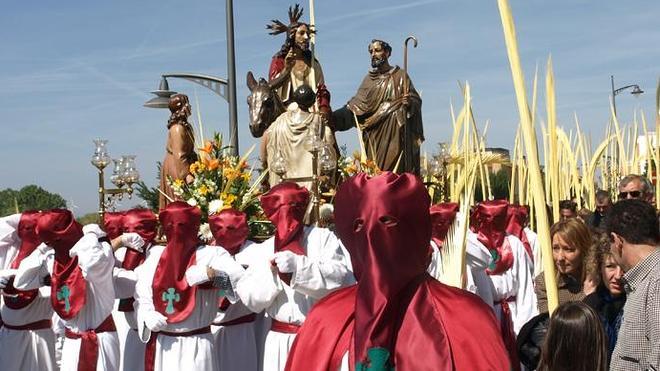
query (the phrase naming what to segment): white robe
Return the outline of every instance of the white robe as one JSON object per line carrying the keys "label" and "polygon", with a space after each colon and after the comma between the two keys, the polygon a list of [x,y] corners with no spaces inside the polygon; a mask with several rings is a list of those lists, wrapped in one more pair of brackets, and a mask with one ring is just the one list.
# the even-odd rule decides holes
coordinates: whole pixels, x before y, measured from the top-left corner
{"label": "white robe", "polygon": [[[347,266],[347,261],[340,243],[336,236],[330,230],[322,228],[305,227],[302,245],[306,252],[306,256],[299,257],[297,266],[288,286],[281,280],[271,264],[274,252],[274,238],[265,241],[260,249],[261,256],[255,260],[240,278],[236,282],[232,277],[232,284],[236,293],[243,303],[254,312],[265,310],[269,317],[280,322],[302,325],[308,312],[316,302],[334,290],[354,283],[354,279]],[[269,330],[265,343],[263,366],[263,371],[280,371],[284,369],[290,348],[295,338],[295,334],[286,334]]]}
{"label": "white robe", "polygon": [[[8,370],[41,370],[50,371],[55,370],[55,336],[51,327],[38,330],[13,330],[4,326],[0,327],[0,368]],[[42,287],[35,298],[30,304],[23,308],[15,310],[5,306],[4,296],[0,297],[0,315],[4,323],[13,326],[21,326],[44,320],[50,320],[53,314],[50,302],[50,287]],[[4,257],[1,262],[0,270],[8,269],[15,258],[22,241],[18,236],[15,229],[8,223],[0,220],[0,256]]]}
{"label": "white robe", "polygon": [[[488,266],[490,258],[490,254],[486,248],[473,245],[467,243],[466,250],[466,275],[465,290],[477,295],[487,304],[492,308],[494,307],[493,292],[494,290],[493,285],[485,270]],[[442,256],[438,247],[434,241],[431,241],[430,244],[433,250],[431,262],[428,267],[427,272],[433,277],[437,279],[442,276]]]}
{"label": "white robe", "polygon": [[[494,290],[494,299],[496,303],[506,300],[510,308],[513,324],[515,334],[518,334],[523,325],[538,313],[534,291],[532,274],[530,269],[531,261],[525,250],[524,246],[518,238],[512,235],[507,235],[506,238],[511,247],[513,255],[513,264],[511,268],[502,274],[489,276],[493,284]],[[472,245],[485,248],[477,239],[477,235],[469,231],[468,238],[468,242]],[[500,319],[502,314],[501,304],[496,304],[494,309],[498,319]]]}
{"label": "white robe", "polygon": [[[156,343],[154,371],[182,370],[189,371],[218,370],[213,348],[213,337],[211,333],[191,336],[171,336],[159,334]],[[142,342],[147,343],[152,335],[150,330],[144,325],[144,317],[154,310],[152,283],[159,261],[165,246],[153,246],[150,251],[144,263],[135,269],[138,279],[136,286],[135,303],[137,314],[138,333]],[[195,299],[195,308],[187,318],[181,322],[169,324],[162,330],[168,332],[188,332],[209,326],[216,316],[219,293],[219,289],[197,289]],[[223,260],[217,258],[223,253],[229,255],[224,250],[211,246],[200,246],[196,252],[196,267],[203,267],[210,266],[217,271],[222,271],[222,266],[216,265]],[[190,286],[203,283],[204,278],[186,274],[186,278]]]}
{"label": "white robe", "polygon": [[533,252],[533,277],[536,278],[539,274],[543,272],[542,252],[541,250],[540,241],[537,234],[529,228],[527,226],[524,230]]}
{"label": "white robe", "polygon": [[[119,337],[121,357],[120,370],[125,371],[138,371],[144,369],[144,357],[146,345],[140,340],[137,330],[137,315],[135,311],[129,312],[123,312],[116,310],[112,312],[117,326],[117,332]],[[137,274],[133,271],[121,268],[126,252],[127,248],[122,247],[115,251],[116,266],[113,271],[114,285],[117,299],[130,298],[134,297],[137,280]],[[148,256],[149,250],[149,246],[144,246]]]}
{"label": "white robe", "polygon": [[[258,313],[255,321],[231,326],[212,326],[215,339],[215,351],[220,371],[258,371],[262,358],[262,350],[261,341],[265,339],[264,327],[256,325],[265,320],[262,313]],[[247,240],[238,252],[233,257],[236,263],[234,274],[234,279],[239,279],[246,268],[261,255],[260,251],[263,247],[259,244]],[[238,300],[225,311],[218,311],[214,324],[231,321],[254,313]]]}
{"label": "white robe", "polygon": [[[94,239],[94,243],[86,244],[82,239],[70,250],[78,255],[78,264],[82,271],[86,286],[86,299],[85,304],[74,318],[63,321],[66,327],[72,331],[78,333],[97,328],[111,313],[115,297],[112,276],[112,272],[114,265],[114,258],[111,247],[107,242],[99,242]],[[51,252],[45,257],[39,250],[35,250],[32,254],[22,261],[15,279],[15,287],[22,289],[31,289],[40,287],[43,276],[52,274],[52,268],[54,256]],[[99,346],[97,365],[97,370],[110,371],[119,370],[119,348],[117,332],[104,332],[97,334]],[[78,366],[81,339],[74,339],[66,338],[62,349],[61,370],[76,370]]]}
{"label": "white robe", "polygon": [[0,218],[0,268],[4,269],[8,268],[16,255],[20,246],[20,240],[17,235],[17,229],[21,214],[15,214]]}

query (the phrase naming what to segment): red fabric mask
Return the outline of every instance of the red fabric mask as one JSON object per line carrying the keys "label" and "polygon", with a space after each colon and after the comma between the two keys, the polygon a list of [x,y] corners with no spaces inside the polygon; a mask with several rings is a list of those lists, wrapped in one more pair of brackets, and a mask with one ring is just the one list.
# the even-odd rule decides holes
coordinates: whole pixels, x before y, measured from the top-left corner
{"label": "red fabric mask", "polygon": [[[287,182],[278,184],[261,197],[261,203],[265,214],[268,218],[276,227],[275,236],[275,252],[286,251],[287,250],[299,255],[306,255],[305,249],[302,246],[300,240],[304,232],[304,226],[303,221],[309,198],[309,193],[306,188],[301,187],[294,183]],[[289,284],[291,278],[291,274],[280,273],[279,276],[285,283]]]}
{"label": "red fabric mask", "polygon": [[[145,243],[144,247],[146,253],[146,248],[151,244],[152,244],[157,235],[158,220],[156,216],[151,210],[145,209],[132,209],[124,212],[123,223],[123,229],[124,233],[136,233],[141,237],[142,237]],[[131,249],[127,249],[122,266],[124,269],[133,270],[145,260],[145,253],[141,253]]]}
{"label": "red fabric mask", "polygon": [[[411,174],[398,175],[388,172],[372,178],[362,173],[344,182],[337,193],[335,201],[336,229],[338,235],[350,253],[355,276],[358,282],[355,309],[354,346],[355,370],[387,357],[385,367],[394,367],[394,353],[409,352],[415,353],[413,349],[395,349],[396,340],[403,328],[404,317],[409,321],[405,331],[419,331],[425,333],[424,329],[416,328],[419,323],[430,323],[439,319],[425,315],[432,312],[420,301],[410,302],[426,278],[430,278],[426,272],[428,261],[427,247],[431,237],[431,222],[429,212],[430,199],[422,182]],[[439,346],[438,357],[446,360],[449,355],[448,347]],[[440,323],[436,323],[438,329],[443,327]]]}
{"label": "red fabric mask", "polygon": [[167,240],[167,245],[160,257],[154,276],[152,285],[153,293],[153,303],[156,310],[167,317],[169,323],[176,323],[185,320],[195,308],[196,286],[190,287],[186,281],[185,274],[187,268],[196,263],[196,249],[199,244],[197,235],[201,219],[201,212],[199,208],[191,206],[184,202],[178,201],[169,204],[159,215],[160,222]]}
{"label": "red fabric mask", "polygon": [[479,241],[490,251],[493,258],[487,272],[494,275],[500,274],[511,268],[513,264],[513,254],[511,248],[506,240],[507,215],[508,203],[506,200],[495,200],[491,201],[483,201],[477,205],[472,216],[474,222],[475,232]]}
{"label": "red fabric mask", "polygon": [[528,255],[533,262],[534,257],[531,245],[524,230],[529,219],[529,210],[528,206],[520,205],[509,205],[507,216],[508,220],[506,229],[508,233],[518,237],[523,244]]}
{"label": "red fabric mask", "polygon": [[[10,266],[11,269],[17,269],[23,259],[31,254],[40,243],[36,230],[37,222],[40,215],[40,211],[26,211],[21,214],[17,230],[17,234],[21,241],[17,256],[15,257]],[[15,310],[24,308],[30,304],[35,299],[38,294],[38,289],[26,291],[16,290],[13,285],[13,279],[12,277],[3,291],[11,296],[4,295],[4,301],[7,307]]]}
{"label": "red fabric mask", "polygon": [[247,221],[247,217],[245,213],[232,209],[226,209],[217,214],[213,215],[209,217],[209,226],[217,244],[221,246],[232,255],[238,254],[243,243],[248,239],[249,231]]}
{"label": "red fabric mask", "polygon": [[78,257],[72,258],[68,255],[70,250],[83,236],[82,227],[74,218],[70,211],[62,209],[54,209],[42,213],[37,222],[37,233],[41,241],[54,249],[55,258],[51,280],[51,303],[55,311],[62,318],[66,320],[75,317],[85,304],[86,296],[86,283],[82,275],[82,271],[78,265]]}
{"label": "red fabric mask", "polygon": [[105,212],[103,216],[104,227],[104,231],[105,231],[109,240],[112,240],[122,235],[124,227],[123,221],[125,213],[123,212]]}
{"label": "red fabric mask", "polygon": [[459,209],[459,203],[446,202],[448,203],[441,203],[431,206],[430,210],[430,214],[432,226],[432,235],[431,239],[435,242],[438,248],[442,248],[443,243],[451,226],[454,222],[457,213]]}

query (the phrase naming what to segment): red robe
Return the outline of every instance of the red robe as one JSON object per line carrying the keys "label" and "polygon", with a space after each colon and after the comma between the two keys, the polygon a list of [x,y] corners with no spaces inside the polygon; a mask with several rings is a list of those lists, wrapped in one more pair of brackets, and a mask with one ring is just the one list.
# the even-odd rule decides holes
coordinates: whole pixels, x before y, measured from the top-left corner
{"label": "red robe", "polygon": [[[510,366],[507,352],[502,340],[499,328],[492,310],[478,297],[466,291],[445,285],[428,276],[421,284],[411,300],[409,308],[417,307],[426,308],[420,313],[409,311],[405,314],[397,337],[394,357],[397,371],[450,370],[509,370]],[[295,340],[287,361],[286,370],[325,371],[339,369],[342,359],[353,343],[354,310],[356,299],[357,285],[336,291],[317,303],[307,317]],[[349,354],[351,369],[355,363],[353,356]],[[443,328],[434,328],[434,323],[439,323]],[[425,318],[434,318],[438,321],[426,321]]]}

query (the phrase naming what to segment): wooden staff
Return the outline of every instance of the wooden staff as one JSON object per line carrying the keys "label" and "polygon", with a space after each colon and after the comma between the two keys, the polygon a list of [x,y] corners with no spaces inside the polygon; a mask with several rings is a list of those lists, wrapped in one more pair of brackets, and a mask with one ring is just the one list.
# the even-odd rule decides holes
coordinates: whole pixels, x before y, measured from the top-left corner
{"label": "wooden staff", "polygon": [[[404,44],[404,58],[403,62],[404,76],[404,97],[407,97],[409,94],[409,89],[410,83],[408,73],[408,42],[413,39],[413,47],[416,48],[418,43],[418,41],[415,36],[410,35],[405,39]],[[409,171],[411,168],[410,163],[410,159],[408,155],[409,146],[408,135],[408,126],[406,122],[403,129],[404,139],[403,143],[404,145],[403,157],[404,159],[404,165],[405,171]],[[409,112],[407,112],[406,117],[409,118],[410,116]]]}

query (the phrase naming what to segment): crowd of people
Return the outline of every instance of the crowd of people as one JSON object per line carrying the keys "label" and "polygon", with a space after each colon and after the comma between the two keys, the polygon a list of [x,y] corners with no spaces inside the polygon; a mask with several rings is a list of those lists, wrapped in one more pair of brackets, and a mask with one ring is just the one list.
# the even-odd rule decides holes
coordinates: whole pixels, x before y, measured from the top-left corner
{"label": "crowd of people", "polygon": [[[180,201],[170,203],[157,215],[143,208],[105,214],[102,225],[80,225],[69,210],[27,211],[0,219],[0,285],[1,291],[0,369],[12,370],[329,370],[660,370],[660,235],[652,187],[644,177],[632,175],[620,181],[618,202],[612,203],[607,191],[596,193],[596,209],[589,214],[579,213],[574,201],[561,202],[561,219],[551,227],[552,257],[543,257],[538,236],[529,226],[529,208],[500,200],[484,201],[471,207],[462,290],[439,282],[449,230],[461,221],[459,204],[445,203],[431,205],[427,190],[416,175],[385,173],[378,176],[357,175],[341,184],[334,201],[334,224],[331,229],[304,225],[310,192],[294,183],[281,183],[262,196],[260,205],[275,228],[274,236],[262,242],[250,242],[246,215],[230,208],[208,217],[214,240],[201,243],[198,234],[202,216],[199,208]],[[553,259],[559,306],[550,316],[542,259]]]}

